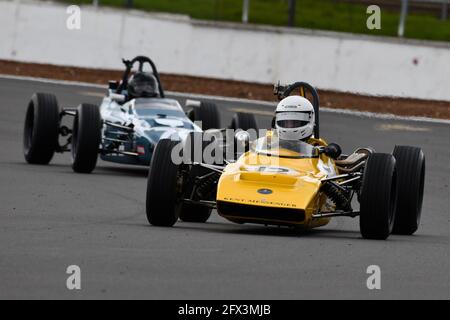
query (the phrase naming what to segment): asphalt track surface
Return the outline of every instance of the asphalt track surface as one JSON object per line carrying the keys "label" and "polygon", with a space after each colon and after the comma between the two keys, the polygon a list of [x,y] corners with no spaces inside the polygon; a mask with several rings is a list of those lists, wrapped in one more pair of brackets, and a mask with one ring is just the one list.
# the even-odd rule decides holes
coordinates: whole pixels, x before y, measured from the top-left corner
{"label": "asphalt track surface", "polygon": [[[301,234],[284,228],[231,224],[215,214],[207,224],[178,223],[174,228],[159,228],[149,226],[144,215],[147,168],[128,167],[102,162],[91,176],[74,174],[69,165],[69,155],[56,155],[50,166],[35,166],[26,164],[22,154],[22,127],[27,103],[33,92],[51,92],[56,94],[62,106],[75,106],[81,102],[99,103],[103,90],[93,88],[48,84],[38,82],[0,79],[0,299],[82,299],[137,298],[160,299],[362,299],[401,298],[450,299],[450,293],[450,162],[450,126],[445,124],[376,119],[323,112],[321,122],[322,135],[341,144],[347,154],[359,146],[372,146],[381,152],[391,152],[395,144],[416,145],[423,148],[427,158],[427,174],[422,225],[418,233],[411,237],[393,236],[386,242],[363,240],[359,233],[358,219],[342,218],[334,220],[328,227]],[[234,110],[244,108],[257,114],[260,127],[269,126],[272,108],[255,104],[218,102],[222,112],[224,125],[229,123]],[[82,269],[82,290],[69,292],[66,287],[66,267],[77,264]],[[371,265],[379,265],[382,273],[382,290],[368,290],[366,268]]]}

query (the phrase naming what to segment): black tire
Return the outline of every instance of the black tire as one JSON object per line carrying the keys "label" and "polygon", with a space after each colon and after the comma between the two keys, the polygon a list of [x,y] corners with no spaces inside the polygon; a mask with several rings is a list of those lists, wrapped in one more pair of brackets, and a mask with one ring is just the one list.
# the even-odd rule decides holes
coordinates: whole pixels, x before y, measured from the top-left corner
{"label": "black tire", "polygon": [[396,160],[398,176],[398,198],[396,215],[393,233],[401,235],[412,235],[417,231],[420,224],[424,190],[425,176],[425,157],[423,152],[420,148],[405,146],[396,146],[393,153]]}
{"label": "black tire", "polygon": [[203,132],[191,132],[187,137],[184,142],[185,144],[183,150],[183,159],[188,165],[194,162],[198,162],[200,163],[204,162],[203,155],[205,144],[203,140]]}
{"label": "black tire", "polygon": [[78,173],[90,173],[95,169],[97,161],[101,139],[101,118],[98,106],[87,104],[82,104],[77,108],[77,113],[74,119],[72,138],[72,169]]}
{"label": "black tire", "polygon": [[181,209],[179,219],[185,222],[198,223],[206,223],[211,215],[212,211],[213,210],[209,208],[204,206],[189,204],[183,204],[182,208]]}
{"label": "black tire", "polygon": [[247,131],[251,129],[258,130],[258,126],[254,114],[246,113],[239,112],[234,115],[232,121],[231,125],[231,129],[237,130],[240,129]]}
{"label": "black tire", "polygon": [[395,218],[397,195],[397,180],[396,163],[395,158],[389,154],[374,153],[369,157],[364,172],[360,201],[360,228],[362,236],[367,239],[383,240],[387,239],[392,232]]}
{"label": "black tire", "polygon": [[41,93],[37,93],[32,96],[27,109],[24,128],[23,147],[25,160],[31,164],[40,164],[44,165],[49,163],[53,157],[58,145],[59,130],[60,122],[60,111],[56,97],[51,94]]}
{"label": "black tire", "polygon": [[180,142],[164,139],[159,142],[156,148],[151,161],[148,179],[146,199],[146,213],[148,221],[151,225],[158,226],[171,227],[177,222],[179,214],[179,202],[177,188],[179,166],[173,163],[171,159],[172,149]]}
{"label": "black tire", "polygon": [[234,114],[230,127],[230,129],[233,129],[234,131],[233,137],[227,137],[227,139],[233,138],[234,143],[228,144],[228,148],[233,147],[234,150],[229,149],[228,152],[234,154],[234,158],[228,160],[237,160],[241,156],[243,152],[248,152],[248,146],[244,149],[239,146],[237,141],[235,138],[234,134],[239,130],[247,131],[250,135],[250,141],[255,141],[258,137],[258,127],[255,116],[252,114],[239,112]]}
{"label": "black tire", "polygon": [[220,113],[217,106],[213,103],[205,102],[201,102],[200,107],[195,107],[188,113],[188,117],[194,122],[202,122],[202,128],[204,131],[212,129],[220,129],[221,127]]}
{"label": "black tire", "polygon": [[[215,165],[224,165],[224,159],[217,154],[217,152],[223,152],[223,148],[221,148],[221,144],[219,139],[216,139],[215,135],[208,136],[207,134],[206,138],[204,132],[191,132],[187,137],[185,141],[185,145],[183,149],[183,160],[188,164],[192,164],[193,162],[210,164]],[[211,171],[206,170],[207,173]],[[204,152],[208,151],[208,153]]]}

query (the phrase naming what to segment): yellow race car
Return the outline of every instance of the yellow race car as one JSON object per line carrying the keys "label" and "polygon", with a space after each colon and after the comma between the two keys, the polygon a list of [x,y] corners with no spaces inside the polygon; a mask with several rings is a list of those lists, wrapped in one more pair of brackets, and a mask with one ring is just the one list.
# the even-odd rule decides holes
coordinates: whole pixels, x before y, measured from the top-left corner
{"label": "yellow race car", "polygon": [[[424,187],[425,167],[425,158],[421,148],[402,146],[397,146],[392,154],[377,153],[371,148],[360,148],[349,155],[343,155],[338,145],[328,143],[319,137],[319,99],[316,91],[310,84],[300,82],[287,86],[276,86],[275,92],[281,101],[299,90],[300,96],[308,97],[314,106],[315,124],[313,136],[306,141],[279,140],[276,130],[269,130],[257,139],[248,124],[255,122],[252,115],[239,114],[240,125],[232,129],[238,129],[230,135],[228,129],[213,131],[206,140],[207,133],[194,134],[184,141],[176,138],[161,140],[154,153],[149,172],[146,205],[146,212],[149,223],[156,226],[172,226],[180,219],[187,222],[206,222],[215,208],[222,217],[236,223],[250,223],[294,227],[309,229],[327,225],[332,217],[360,217],[360,230],[363,237],[369,239],[387,239],[391,233],[411,235],[417,231],[420,223]],[[214,156],[206,162],[204,158],[208,152]],[[200,155],[194,152],[199,145],[201,150]]]}

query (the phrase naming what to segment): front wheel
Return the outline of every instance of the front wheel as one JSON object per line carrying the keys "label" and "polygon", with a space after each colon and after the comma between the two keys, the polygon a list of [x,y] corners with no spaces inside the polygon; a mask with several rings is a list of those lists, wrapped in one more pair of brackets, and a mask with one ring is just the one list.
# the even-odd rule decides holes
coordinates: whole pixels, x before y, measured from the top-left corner
{"label": "front wheel", "polygon": [[146,198],[146,213],[148,221],[151,225],[158,226],[171,227],[177,222],[179,215],[179,195],[182,191],[182,182],[179,178],[179,166],[174,163],[171,157],[173,148],[180,142],[165,139],[159,141],[152,158],[149,171]]}
{"label": "front wheel", "polygon": [[58,144],[60,117],[60,112],[57,100],[55,96],[51,94],[37,93],[32,96],[27,109],[24,128],[23,147],[25,160],[31,164],[48,164],[51,160],[57,148]]}
{"label": "front wheel", "polygon": [[74,121],[72,137],[72,169],[78,173],[91,173],[95,168],[97,162],[99,147],[101,140],[101,118],[98,106],[87,104],[81,104],[78,108]]}
{"label": "front wheel", "polygon": [[387,239],[392,232],[395,218],[397,195],[397,181],[396,162],[394,157],[389,154],[374,153],[368,159],[364,173],[360,198],[360,228],[362,236],[367,239],[383,240]]}
{"label": "front wheel", "polygon": [[420,224],[424,190],[425,170],[425,158],[424,154],[420,148],[405,146],[396,146],[393,153],[397,163],[399,192],[398,197],[398,201],[393,233],[401,235],[412,235],[417,231]]}
{"label": "front wheel", "polygon": [[213,210],[209,208],[204,206],[199,205],[187,204],[183,204],[180,214],[180,218],[183,222],[202,223],[206,223],[210,217]]}

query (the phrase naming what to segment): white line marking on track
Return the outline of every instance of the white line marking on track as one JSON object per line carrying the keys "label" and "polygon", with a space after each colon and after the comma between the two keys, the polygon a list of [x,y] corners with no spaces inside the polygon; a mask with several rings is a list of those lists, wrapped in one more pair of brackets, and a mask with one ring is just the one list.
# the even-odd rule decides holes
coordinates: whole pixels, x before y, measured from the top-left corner
{"label": "white line marking on track", "polygon": [[[420,122],[442,124],[450,124],[450,120],[448,119],[429,118],[425,117],[409,116],[399,116],[391,114],[385,114],[351,110],[347,109],[331,108],[322,107],[320,110],[325,113],[331,113],[368,118],[379,119],[383,120],[404,121]],[[237,98],[233,98],[220,96],[215,96],[199,94],[193,94],[167,91],[166,94],[176,97],[191,99],[206,99],[227,102],[232,102],[262,106],[275,107],[276,102],[272,102]],[[6,75],[0,74],[0,79],[10,79],[14,80],[38,82],[57,85],[75,86],[105,89],[106,85],[93,84],[89,83],[70,81],[39,78],[22,76]]]}
{"label": "white line marking on track", "polygon": [[79,91],[81,92],[76,92],[79,94],[85,96],[94,97],[103,98],[105,95],[106,94],[101,92],[85,91]]}
{"label": "white line marking on track", "polygon": [[372,113],[374,112],[358,111],[345,109],[331,108],[322,107],[320,110],[321,112],[332,113],[354,116],[365,118],[370,118],[384,120],[402,121],[419,122],[429,123],[444,124],[450,124],[450,119],[444,119],[423,117],[413,116],[400,116],[392,114]]}
{"label": "white line marking on track", "polygon": [[384,123],[376,126],[376,129],[380,131],[398,131],[419,132],[427,132],[432,131],[430,128],[414,126],[413,125],[399,124],[400,123],[394,124]]}
{"label": "white line marking on track", "polygon": [[274,116],[274,112],[272,111],[266,111],[258,109],[242,108],[231,108],[230,111],[235,112],[253,113],[254,114],[264,116],[269,116],[273,117]]}
{"label": "white line marking on track", "polygon": [[47,84],[60,85],[73,86],[86,87],[104,89],[108,86],[107,85],[103,85],[90,83],[71,81],[61,80],[42,78],[36,77],[18,76],[12,75],[6,75],[0,74],[0,79],[7,79],[24,81],[39,82]]}
{"label": "white line marking on track", "polygon": [[167,94],[175,97],[191,99],[205,99],[219,101],[235,103],[248,104],[262,106],[271,107],[275,109],[277,103],[276,101],[272,102],[259,100],[252,100],[240,98],[226,97],[222,96],[218,96],[199,94],[176,92],[167,91]]}

